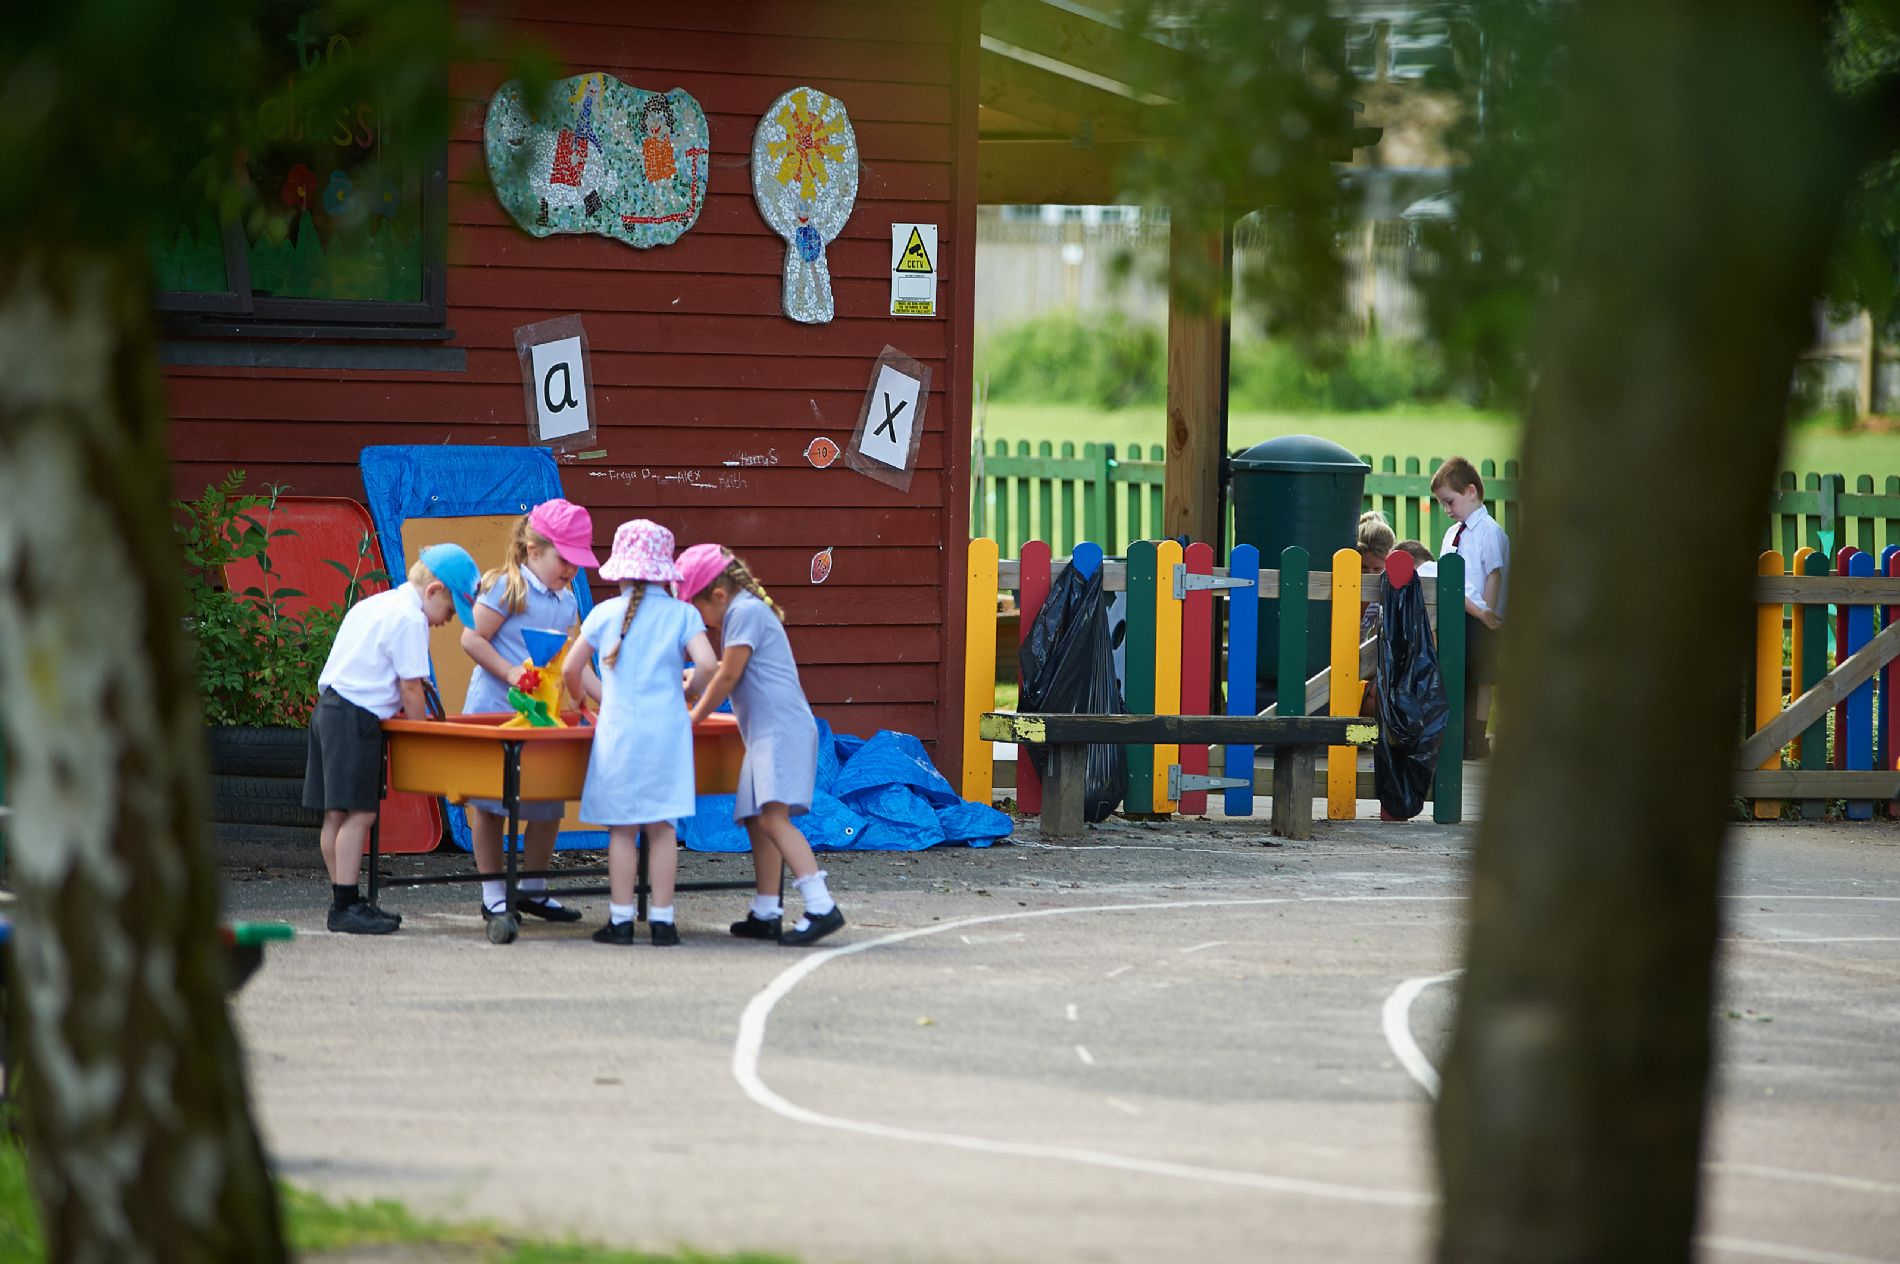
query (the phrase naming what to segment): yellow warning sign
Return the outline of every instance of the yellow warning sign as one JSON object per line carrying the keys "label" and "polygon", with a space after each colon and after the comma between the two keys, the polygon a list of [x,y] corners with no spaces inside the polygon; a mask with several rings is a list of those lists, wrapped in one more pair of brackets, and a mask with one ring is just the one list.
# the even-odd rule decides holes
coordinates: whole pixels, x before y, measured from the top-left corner
{"label": "yellow warning sign", "polygon": [[925,273],[934,272],[934,265],[930,259],[917,226],[913,225],[901,257],[894,270],[898,272]]}

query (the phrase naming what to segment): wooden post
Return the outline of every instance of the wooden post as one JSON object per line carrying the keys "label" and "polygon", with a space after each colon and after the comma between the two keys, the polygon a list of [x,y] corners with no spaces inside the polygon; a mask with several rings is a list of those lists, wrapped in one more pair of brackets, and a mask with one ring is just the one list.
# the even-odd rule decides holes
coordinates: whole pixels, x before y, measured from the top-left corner
{"label": "wooden post", "polygon": [[[1874,685],[1871,678],[1850,693],[1845,704],[1846,732],[1846,771],[1868,771],[1872,770],[1873,704]],[[1844,606],[1846,634],[1839,648],[1842,662],[1867,644],[1873,637],[1873,607],[1869,605]],[[1856,548],[1848,562],[1848,575],[1855,577],[1871,577],[1874,572],[1874,557]],[[1858,820],[1872,819],[1872,803],[1867,800],[1849,800],[1846,806],[1846,818]]]}
{"label": "wooden post", "polygon": [[[1149,525],[1157,533],[1213,542],[1221,532],[1220,463],[1224,436],[1225,388],[1223,369],[1226,333],[1224,313],[1231,239],[1220,220],[1176,206],[1170,224],[1167,396],[1167,435],[1163,520]],[[1220,278],[1217,294],[1206,294],[1203,282],[1210,277]]]}
{"label": "wooden post", "polygon": [[[1275,834],[1291,839],[1308,839],[1312,833],[1313,788],[1316,775],[1316,750],[1313,746],[1281,747],[1275,751],[1272,788],[1271,827]],[[1329,777],[1333,761],[1329,753]]]}
{"label": "wooden post", "polygon": [[998,543],[992,539],[977,539],[969,541],[966,607],[966,656],[962,743],[961,797],[986,805],[993,800],[993,752],[977,733],[978,718],[995,707],[996,598],[998,577]]}
{"label": "wooden post", "polygon": [[[1228,566],[1230,577],[1255,580],[1255,587],[1230,590],[1228,605],[1227,683],[1227,715],[1254,715],[1257,705],[1257,626],[1260,608],[1258,550],[1254,545],[1240,545],[1233,549]],[[1253,789],[1254,747],[1228,744],[1223,755],[1223,777],[1245,777],[1249,784],[1225,791],[1224,810],[1228,816],[1251,816],[1253,809]]]}
{"label": "wooden post", "polygon": [[[1125,677],[1125,701],[1129,714],[1154,714],[1155,702],[1156,603],[1154,599],[1158,547],[1152,541],[1135,541],[1128,546],[1126,569],[1127,614],[1124,647]],[[1126,746],[1127,786],[1124,809],[1129,814],[1153,813],[1157,797],[1153,774],[1154,746],[1133,744]]]}
{"label": "wooden post", "polygon": [[[1181,714],[1211,715],[1213,608],[1213,591],[1202,589],[1188,592],[1181,604],[1181,665],[1179,710]],[[1207,775],[1209,764],[1209,748],[1202,744],[1180,745],[1178,758],[1182,774]],[[1208,543],[1197,541],[1184,550],[1186,572],[1190,575],[1212,575],[1214,552]],[[1208,797],[1204,790],[1181,795],[1179,811],[1188,815],[1205,815]]]}
{"label": "wooden post", "polygon": [[1278,715],[1285,717],[1307,715],[1306,686],[1308,676],[1307,639],[1309,612],[1309,552],[1301,546],[1291,546],[1283,550],[1280,560],[1278,598],[1279,637],[1275,702]]}
{"label": "wooden post", "polygon": [[[1833,767],[1837,772],[1849,768],[1847,761],[1848,744],[1845,739],[1847,728],[1846,700],[1842,700],[1836,707],[1834,713],[1834,743],[1832,751]],[[1849,605],[1837,604],[1834,609],[1835,662],[1837,666],[1850,656],[1847,649]],[[1853,545],[1843,544],[1835,551],[1833,558],[1835,571],[1841,577],[1849,576],[1851,558],[1859,551]],[[1846,533],[1844,527],[1836,525],[1842,536]]]}
{"label": "wooden post", "polygon": [[[1358,551],[1344,547],[1333,554],[1330,654],[1331,674],[1330,712],[1334,717],[1356,715],[1360,699],[1359,646],[1360,605],[1362,570]],[[1328,820],[1353,820],[1356,816],[1358,750],[1353,747],[1328,747]]]}
{"label": "wooden post", "polygon": [[[1756,663],[1754,681],[1754,726],[1758,729],[1778,715],[1784,702],[1781,693],[1782,635],[1782,606],[1778,603],[1761,603],[1756,606]],[[1784,561],[1780,552],[1769,550],[1761,553],[1758,559],[1758,574],[1777,577],[1784,573]],[[1753,815],[1758,819],[1779,819],[1783,805],[1777,800],[1757,800],[1753,806]],[[1765,770],[1780,767],[1780,751],[1775,751],[1759,766]]]}
{"label": "wooden post", "polygon": [[[1874,749],[1874,765],[1876,769],[1887,770],[1895,767],[1891,721],[1894,717],[1893,687],[1900,678],[1900,667],[1890,663],[1876,679],[1877,685],[1875,699],[1876,725]],[[1876,574],[1891,578],[1894,574],[1895,557],[1900,556],[1900,544],[1891,543],[1881,552]],[[1900,611],[1900,604],[1875,607],[1875,633],[1891,625]],[[1883,804],[1880,815],[1889,815]]]}
{"label": "wooden post", "polygon": [[[1828,672],[1827,646],[1828,604],[1824,601],[1795,606],[1803,637],[1802,660],[1803,693],[1822,680]],[[1826,718],[1822,715],[1801,735],[1799,764],[1803,771],[1819,771],[1829,767]],[[1826,576],[1830,571],[1829,559],[1823,551],[1809,549],[1802,565],[1802,573],[1809,576]],[[1801,814],[1804,819],[1824,819],[1827,803],[1819,798],[1801,800]]]}
{"label": "wooden post", "polygon": [[[1033,625],[1048,596],[1051,585],[1051,547],[1041,540],[1025,543],[1019,563],[1019,646],[1027,642]],[[1016,762],[1016,798],[1019,811],[1026,815],[1042,812],[1042,787],[1040,779],[1024,748],[1019,744]],[[1018,667],[1019,697],[1024,680],[1019,656]]]}
{"label": "wooden post", "polygon": [[[1179,541],[1161,540],[1156,550],[1156,579],[1152,597],[1156,612],[1156,637],[1154,663],[1155,696],[1154,709],[1155,714],[1181,714],[1183,602],[1174,596],[1173,580],[1176,567],[1184,562],[1183,549]],[[1154,812],[1171,814],[1177,806],[1167,791],[1169,770],[1179,762],[1179,745],[1158,743],[1154,748]],[[1130,591],[1131,603],[1136,594]]]}
{"label": "wooden post", "polygon": [[1441,678],[1448,700],[1447,720],[1434,771],[1433,820],[1441,824],[1458,823],[1462,818],[1462,776],[1465,721],[1465,662],[1464,559],[1454,553],[1439,559],[1436,579],[1437,643]]}
{"label": "wooden post", "polygon": [[[1089,747],[1085,745],[1055,744],[1048,748],[1049,783],[1047,796],[1042,808],[1040,826],[1043,836],[1051,838],[1077,837],[1084,834],[1086,766]],[[1020,755],[1023,746],[1019,744],[1019,768],[1027,763]]]}

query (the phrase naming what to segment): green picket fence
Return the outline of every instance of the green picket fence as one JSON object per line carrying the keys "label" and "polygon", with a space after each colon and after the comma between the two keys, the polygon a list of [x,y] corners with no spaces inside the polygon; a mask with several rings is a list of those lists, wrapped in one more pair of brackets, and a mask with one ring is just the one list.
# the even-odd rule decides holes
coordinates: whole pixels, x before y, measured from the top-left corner
{"label": "green picket fence", "polygon": [[[1039,442],[1032,453],[1030,442],[997,440],[986,450],[973,450],[971,536],[996,539],[1002,557],[1017,557],[1025,541],[1046,540],[1057,556],[1066,556],[1079,541],[1096,541],[1110,556],[1124,555],[1130,542],[1161,537],[1166,452],[1159,446],[1129,445],[1124,455],[1112,444],[1086,444]],[[1382,510],[1400,537],[1423,539],[1435,552],[1450,522],[1430,495],[1429,479],[1442,458],[1363,457],[1373,471],[1366,478],[1364,508]],[[1511,533],[1518,527],[1518,462],[1505,461],[1501,477],[1496,461],[1480,462],[1489,507]],[[1224,539],[1233,542],[1231,504]]]}
{"label": "green picket fence", "polygon": [[[1130,445],[1121,453],[1114,444],[1063,444],[996,441],[985,451],[973,451],[971,536],[996,539],[1002,557],[1018,557],[1024,541],[1046,540],[1060,558],[1081,541],[1096,541],[1112,556],[1124,555],[1130,542],[1161,537],[1166,452],[1159,446]],[[1832,555],[1837,546],[1849,543],[1878,558],[1884,546],[1900,545],[1900,476],[1888,476],[1878,493],[1872,476],[1859,475],[1851,492],[1839,474],[1782,472],[1773,495],[1761,547],[1778,549],[1787,557],[1804,544]],[[1450,523],[1430,494],[1429,480],[1441,457],[1362,456],[1372,470],[1366,477],[1364,508],[1382,510],[1400,539],[1420,539],[1436,552]],[[1512,536],[1520,526],[1521,473],[1518,461],[1480,461],[1488,507]],[[1224,539],[1233,543],[1231,504]]]}

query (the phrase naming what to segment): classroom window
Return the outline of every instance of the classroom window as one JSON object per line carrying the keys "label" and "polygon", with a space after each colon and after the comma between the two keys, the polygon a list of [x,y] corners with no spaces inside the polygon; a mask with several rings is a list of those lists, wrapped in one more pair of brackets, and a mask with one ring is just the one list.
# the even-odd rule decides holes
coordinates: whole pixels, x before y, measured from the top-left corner
{"label": "classroom window", "polygon": [[390,118],[378,93],[318,111],[299,98],[299,84],[328,61],[354,55],[352,32],[334,28],[324,11],[300,5],[267,4],[259,29],[267,74],[254,121],[263,139],[246,157],[242,174],[251,186],[253,209],[242,224],[221,220],[210,206],[156,231],[151,246],[160,310],[187,320],[241,320],[267,331],[269,323],[351,326],[439,326],[444,317],[445,146],[421,160],[395,155],[388,142],[405,121]]}

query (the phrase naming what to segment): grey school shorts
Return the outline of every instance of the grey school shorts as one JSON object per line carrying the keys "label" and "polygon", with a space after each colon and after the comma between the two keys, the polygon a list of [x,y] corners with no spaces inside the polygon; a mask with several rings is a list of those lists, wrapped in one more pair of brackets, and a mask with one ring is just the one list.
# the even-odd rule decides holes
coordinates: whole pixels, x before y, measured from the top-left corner
{"label": "grey school shorts", "polygon": [[319,699],[310,722],[303,806],[310,809],[353,812],[378,811],[382,792],[382,736],[379,717],[327,688]]}

